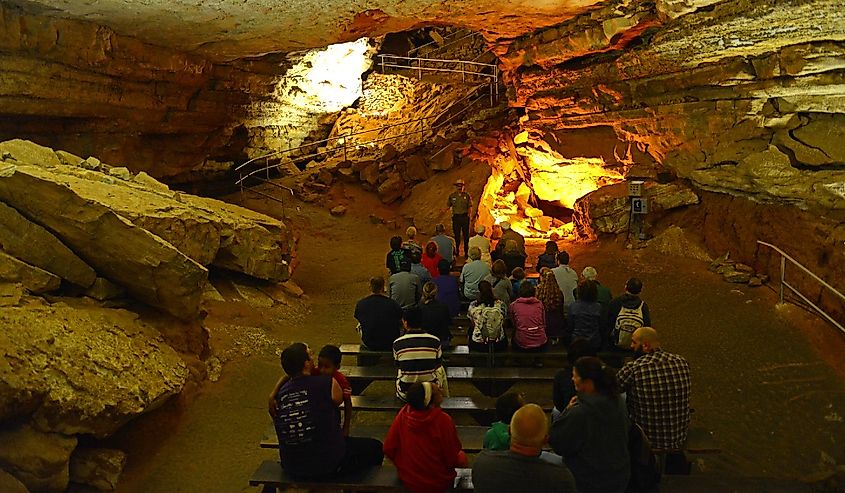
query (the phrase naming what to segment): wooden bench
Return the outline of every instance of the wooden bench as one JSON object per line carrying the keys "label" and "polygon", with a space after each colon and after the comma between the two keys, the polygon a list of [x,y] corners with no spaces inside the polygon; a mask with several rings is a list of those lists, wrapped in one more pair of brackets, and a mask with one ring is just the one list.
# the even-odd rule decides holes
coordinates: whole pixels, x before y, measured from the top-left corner
{"label": "wooden bench", "polygon": [[[452,381],[470,381],[483,395],[498,396],[506,392],[517,382],[529,382],[552,383],[558,368],[521,368],[503,367],[497,368],[454,366],[446,368],[447,380]],[[342,366],[342,372],[350,383],[353,395],[359,395],[374,381],[394,381],[397,377],[397,369],[393,366],[380,366]]]}
{"label": "wooden bench", "polygon": [[[471,453],[477,453],[483,449],[483,440],[488,428],[484,426],[457,426],[456,428],[464,451]],[[370,426],[353,426],[351,432],[351,436],[373,438],[384,441],[388,432],[389,426],[384,426],[372,425]],[[260,443],[261,448],[278,449],[278,439],[274,428],[271,426],[266,432]]]}
{"label": "wooden bench", "polygon": [[[276,461],[264,461],[252,475],[249,481],[250,486],[261,486],[264,493],[270,493],[290,488],[310,490],[330,489],[335,490],[370,491],[391,491],[403,493],[407,491],[401,483],[398,478],[396,469],[384,466],[376,467],[356,474],[340,476],[321,480],[296,480],[289,477],[282,468],[280,463]],[[457,486],[453,491],[472,491],[471,476],[471,469],[457,469],[458,475],[456,479]]]}
{"label": "wooden bench", "polygon": [[694,426],[690,426],[687,435],[687,439],[683,447],[678,449],[662,449],[656,448],[652,451],[658,456],[661,467],[665,474],[670,475],[690,475],[692,471],[692,461],[687,457],[690,455],[713,454],[721,453],[721,449],[713,439],[713,434],[706,429]]}
{"label": "wooden bench", "polygon": [[[446,397],[440,407],[449,413],[458,412],[464,412],[472,416],[479,425],[489,426],[496,420],[495,413],[495,399],[490,397],[462,397]],[[352,396],[352,407],[357,411],[386,411],[397,412],[405,403],[398,398],[392,396]],[[551,411],[554,404],[541,402],[537,404],[547,412]]]}
{"label": "wooden bench", "polygon": [[[554,346],[545,352],[539,353],[516,352],[508,350],[494,353],[496,364],[503,366],[507,359],[523,362],[529,362],[538,358],[546,364],[554,363],[556,367],[564,366],[567,362],[566,357],[566,349],[562,346]],[[372,359],[375,365],[379,359],[393,359],[392,351],[377,351],[364,348],[359,344],[341,344],[340,349],[343,356],[359,356]],[[471,355],[486,365],[489,353],[481,352],[470,352],[468,345],[456,345],[442,352],[449,359],[467,359]],[[359,365],[367,362],[359,361]]]}

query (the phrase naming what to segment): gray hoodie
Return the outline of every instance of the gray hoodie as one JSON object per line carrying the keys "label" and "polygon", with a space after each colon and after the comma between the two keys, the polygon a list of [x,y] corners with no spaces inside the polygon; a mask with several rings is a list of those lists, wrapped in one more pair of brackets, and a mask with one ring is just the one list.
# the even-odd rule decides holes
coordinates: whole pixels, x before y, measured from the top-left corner
{"label": "gray hoodie", "polygon": [[561,417],[553,424],[550,433],[550,444],[555,452],[563,457],[566,464],[574,475],[578,491],[582,493],[604,493],[625,492],[630,473],[630,463],[628,451],[628,440],[629,422],[624,401],[618,396],[612,398],[603,395],[579,393],[578,403],[563,413]]}

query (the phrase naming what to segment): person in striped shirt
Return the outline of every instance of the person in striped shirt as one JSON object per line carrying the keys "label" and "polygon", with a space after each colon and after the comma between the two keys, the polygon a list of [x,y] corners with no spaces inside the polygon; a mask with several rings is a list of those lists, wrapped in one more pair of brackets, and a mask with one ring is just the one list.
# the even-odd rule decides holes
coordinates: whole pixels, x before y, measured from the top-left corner
{"label": "person in striped shirt", "polygon": [[396,393],[399,398],[405,400],[405,393],[412,384],[418,382],[434,382],[439,386],[444,395],[448,398],[448,388],[445,370],[442,365],[442,355],[441,342],[439,338],[426,332],[421,328],[422,322],[422,314],[419,308],[414,307],[404,311],[403,320],[405,334],[396,339],[393,344],[393,352],[398,371],[396,386]]}

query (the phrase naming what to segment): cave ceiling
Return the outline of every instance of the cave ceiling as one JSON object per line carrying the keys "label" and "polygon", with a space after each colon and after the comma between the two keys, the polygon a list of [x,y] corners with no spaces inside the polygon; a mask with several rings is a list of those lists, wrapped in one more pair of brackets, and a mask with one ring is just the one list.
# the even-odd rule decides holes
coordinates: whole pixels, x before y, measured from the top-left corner
{"label": "cave ceiling", "polygon": [[107,26],[121,34],[128,35],[153,44],[201,55],[216,61],[228,60],[272,52],[287,52],[430,25],[454,25],[482,32],[488,40],[510,38],[567,20],[597,4],[597,0],[298,0],[86,0],[19,1],[8,2],[34,13],[61,18],[84,20]]}

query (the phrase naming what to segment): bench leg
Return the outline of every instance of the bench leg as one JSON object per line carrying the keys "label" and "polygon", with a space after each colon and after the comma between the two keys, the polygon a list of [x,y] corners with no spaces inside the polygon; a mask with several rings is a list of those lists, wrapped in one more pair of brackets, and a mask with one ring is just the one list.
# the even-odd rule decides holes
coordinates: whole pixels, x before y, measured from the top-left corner
{"label": "bench leg", "polygon": [[692,462],[688,460],[685,453],[682,451],[678,451],[674,452],[670,452],[657,457],[661,464],[661,468],[666,475],[690,475],[692,470]]}
{"label": "bench leg", "polygon": [[271,485],[265,484],[262,489],[262,493],[276,493],[278,490],[275,486]]}

